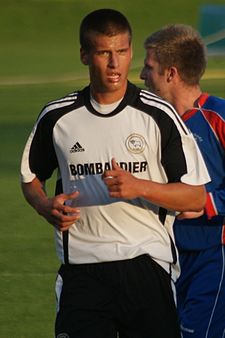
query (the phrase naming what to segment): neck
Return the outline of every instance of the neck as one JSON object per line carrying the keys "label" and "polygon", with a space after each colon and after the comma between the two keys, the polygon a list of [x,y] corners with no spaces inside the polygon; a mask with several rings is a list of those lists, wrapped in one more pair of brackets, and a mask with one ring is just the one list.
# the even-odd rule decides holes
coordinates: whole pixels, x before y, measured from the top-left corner
{"label": "neck", "polygon": [[187,111],[193,108],[193,107],[197,107],[197,103],[198,99],[202,93],[202,92],[199,85],[197,86],[190,86],[183,88],[185,87],[180,88],[180,90],[176,90],[169,101],[175,108],[179,115],[181,116]]}
{"label": "neck", "polygon": [[126,85],[118,89],[113,90],[106,92],[99,91],[94,88],[93,88],[92,84],[90,87],[91,95],[97,103],[102,104],[111,104],[120,100],[124,97],[127,89],[127,82]]}

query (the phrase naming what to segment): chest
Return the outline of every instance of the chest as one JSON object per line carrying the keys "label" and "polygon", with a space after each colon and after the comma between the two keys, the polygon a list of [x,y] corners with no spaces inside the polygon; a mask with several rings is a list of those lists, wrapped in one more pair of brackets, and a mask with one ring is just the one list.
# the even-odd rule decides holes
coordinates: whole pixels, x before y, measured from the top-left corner
{"label": "chest", "polygon": [[59,120],[54,128],[53,135],[53,140],[56,151],[59,157],[71,162],[83,163],[90,162],[108,162],[112,157],[116,157],[120,162],[140,162],[149,160],[154,156],[159,156],[160,152],[160,133],[154,121],[146,114],[144,114],[134,108],[128,107],[118,114],[111,116],[102,115],[104,116],[95,115],[83,108],[71,112]]}

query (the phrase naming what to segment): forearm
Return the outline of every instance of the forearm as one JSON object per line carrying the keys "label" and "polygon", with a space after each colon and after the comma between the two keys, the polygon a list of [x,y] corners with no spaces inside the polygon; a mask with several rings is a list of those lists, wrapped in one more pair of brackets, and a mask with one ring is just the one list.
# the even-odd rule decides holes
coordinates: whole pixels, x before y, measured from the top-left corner
{"label": "forearm", "polygon": [[37,179],[39,178],[35,178],[32,182],[28,183],[22,183],[22,190],[25,197],[29,204],[40,214],[42,214],[41,209],[42,211],[43,206],[47,204],[49,201],[44,189],[44,184]]}
{"label": "forearm", "polygon": [[147,180],[137,178],[130,173],[120,169],[116,170],[106,171],[103,177],[105,184],[107,185],[110,197],[117,198],[131,199],[138,198],[144,198],[154,204],[164,208],[181,212],[186,211],[199,211],[204,208],[206,201],[206,194],[205,187],[202,185],[195,186],[178,182],[176,183],[159,183]]}
{"label": "forearm", "polygon": [[179,211],[181,212],[186,211],[199,211],[203,209],[205,205],[206,201],[206,194],[204,186],[194,186],[185,184],[180,182],[176,183],[163,184],[145,180],[140,180],[137,183],[140,195],[154,204],[158,205],[167,209]]}

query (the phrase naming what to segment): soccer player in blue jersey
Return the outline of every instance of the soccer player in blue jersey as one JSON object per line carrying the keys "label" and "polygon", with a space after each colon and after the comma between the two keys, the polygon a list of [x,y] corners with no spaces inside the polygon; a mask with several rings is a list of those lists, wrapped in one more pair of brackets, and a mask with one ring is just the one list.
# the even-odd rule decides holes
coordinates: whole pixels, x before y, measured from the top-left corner
{"label": "soccer player in blue jersey", "polygon": [[224,224],[225,206],[225,100],[202,92],[199,82],[204,72],[207,63],[206,50],[199,33],[189,26],[180,24],[166,26],[150,35],[145,41],[146,54],[142,71],[140,75],[149,89],[172,104],[195,137],[203,156],[212,180],[206,185],[207,193],[207,200],[204,210],[198,213],[181,213],[177,218],[174,225],[175,237],[180,256],[181,274],[176,284],[178,308],[183,338],[225,338],[225,332],[225,228]]}
{"label": "soccer player in blue jersey", "polygon": [[[129,82],[127,78],[132,56],[132,34],[130,25],[124,15],[117,11],[109,9],[100,9],[90,13],[82,20],[80,28],[81,62],[88,67],[91,82],[83,89],[47,104],[41,112],[25,147],[21,165],[22,188],[26,198],[36,211],[55,227],[56,247],[61,263],[56,282],[57,310],[55,329],[55,338],[117,338],[151,338],[180,338],[180,333],[173,293],[172,282],[176,278],[178,269],[172,228],[176,211],[199,211],[204,207],[206,195],[204,185],[210,179],[200,152],[191,134],[173,107],[163,100]],[[46,195],[44,184],[56,169],[58,173],[57,178],[56,196],[51,198]]]}

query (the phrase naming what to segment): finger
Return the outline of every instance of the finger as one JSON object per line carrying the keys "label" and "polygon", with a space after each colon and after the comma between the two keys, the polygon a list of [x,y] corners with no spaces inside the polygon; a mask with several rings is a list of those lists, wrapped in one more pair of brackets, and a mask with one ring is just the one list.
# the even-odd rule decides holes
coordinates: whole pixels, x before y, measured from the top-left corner
{"label": "finger", "polygon": [[[70,205],[72,200],[76,200],[80,193],[78,191],[68,194],[64,194],[58,195],[58,197],[53,204],[52,209],[57,211],[60,213],[64,213],[71,212],[71,210],[68,210],[69,205]],[[73,205],[72,209],[74,207]],[[73,213],[73,210],[72,211]]]}
{"label": "finger", "polygon": [[69,194],[65,194],[65,201],[77,198],[79,195],[80,194],[79,191],[75,191]]}
{"label": "finger", "polygon": [[116,185],[116,178],[115,178],[112,176],[108,176],[104,178],[104,182],[108,188],[110,188],[115,185]]}
{"label": "finger", "polygon": [[105,173],[105,177],[104,175],[103,179],[105,182],[105,183],[109,184],[107,183],[111,184],[113,179],[114,179],[114,176],[113,176],[109,174]]}
{"label": "finger", "polygon": [[56,217],[64,213],[65,213],[65,205],[63,203],[64,199],[63,199],[61,204],[60,201],[55,202],[57,201],[55,201],[52,207],[51,214],[55,217]]}
{"label": "finger", "polygon": [[122,171],[122,170],[119,165],[118,167],[116,160],[114,159],[116,158],[112,158],[111,161],[111,170],[107,170],[103,173],[102,178],[104,180],[105,184],[107,184],[108,186],[108,181],[110,186],[112,184],[114,184],[114,182],[109,182],[108,180],[112,180],[118,176],[118,171]]}
{"label": "finger", "polygon": [[102,174],[102,178],[103,180],[108,179],[113,179],[116,175],[115,171],[111,170],[107,170]]}
{"label": "finger", "polygon": [[68,229],[76,222],[67,222],[62,224],[56,225],[55,226],[58,230],[63,232],[64,231],[70,230]]}
{"label": "finger", "polygon": [[117,163],[115,159],[116,158],[112,158],[111,162],[112,168],[112,170],[121,171],[122,169]]}
{"label": "finger", "polygon": [[116,191],[111,191],[109,192],[109,196],[112,198],[121,198],[122,197],[120,192],[119,192],[115,190]]}
{"label": "finger", "polygon": [[72,222],[80,218],[80,210],[79,208],[75,208],[68,206],[63,206],[63,212],[56,209],[52,210],[52,216],[54,219],[56,224],[60,224],[66,222]]}
{"label": "finger", "polygon": [[64,214],[68,214],[72,215],[70,214],[79,215],[80,213],[80,208],[76,207],[71,207],[73,206],[66,205],[64,208]]}

